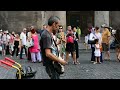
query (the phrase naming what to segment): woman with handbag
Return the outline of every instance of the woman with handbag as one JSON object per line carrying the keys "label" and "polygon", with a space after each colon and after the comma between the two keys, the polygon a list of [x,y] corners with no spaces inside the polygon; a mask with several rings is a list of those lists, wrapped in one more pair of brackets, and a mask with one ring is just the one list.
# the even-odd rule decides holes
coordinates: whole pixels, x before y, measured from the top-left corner
{"label": "woman with handbag", "polygon": [[99,38],[99,42],[98,42],[100,45],[100,49],[101,53],[100,58],[100,62],[103,62],[102,55],[102,35],[101,35],[99,27],[95,27],[95,35],[98,40]]}
{"label": "woman with handbag", "polygon": [[[89,44],[91,44],[92,53],[91,54],[91,62],[93,63],[95,60],[94,52],[95,50],[95,43],[94,42],[92,43],[92,41],[94,41],[96,39],[95,35],[92,31],[89,36],[88,42],[88,44]],[[90,40],[91,42],[91,43],[90,43],[89,42]]]}
{"label": "woman with handbag", "polygon": [[[99,43],[101,47],[102,37],[100,33],[99,27],[95,27],[94,31],[95,29],[95,31],[90,33],[89,40],[90,41],[94,41],[95,39],[99,39]],[[95,53],[95,42],[91,43],[92,54],[91,55],[91,62],[94,62],[95,60],[94,51]],[[103,62],[102,57],[102,53],[101,51],[100,61]]]}
{"label": "woman with handbag", "polygon": [[[34,28],[33,30],[32,28],[31,33],[31,37],[33,40],[34,46],[30,47],[30,49],[28,50],[30,50],[32,62],[34,63],[38,60],[40,62],[41,62],[41,58],[40,49],[39,43],[38,36]],[[37,59],[37,60],[36,61],[36,59]]]}

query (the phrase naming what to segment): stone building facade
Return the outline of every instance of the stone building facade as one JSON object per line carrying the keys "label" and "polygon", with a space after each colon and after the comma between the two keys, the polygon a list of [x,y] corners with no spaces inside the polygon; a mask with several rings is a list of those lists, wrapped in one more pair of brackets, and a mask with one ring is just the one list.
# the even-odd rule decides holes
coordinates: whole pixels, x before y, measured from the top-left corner
{"label": "stone building facade", "polygon": [[[42,25],[46,23],[47,23],[48,18],[53,15],[60,17],[61,21],[61,23],[64,27],[65,30],[66,28],[66,26],[70,24],[71,21],[72,23],[72,20],[74,24],[75,24],[77,21],[79,25],[79,21],[81,23],[81,27],[88,24],[88,22],[85,22],[85,19],[90,22],[95,26],[100,26],[104,23],[108,24],[109,25],[115,27],[113,26],[118,26],[120,22],[119,15],[120,17],[120,12],[118,11],[87,11],[89,12],[85,11],[76,11],[78,12],[74,11],[0,11],[0,29],[6,30],[19,32],[25,27],[32,25],[36,26],[36,28],[42,29]],[[80,21],[79,18],[79,14],[80,16],[84,16],[84,20]],[[78,19],[76,18],[76,19],[74,18],[76,17],[78,17]],[[74,17],[71,17],[73,16],[76,15],[76,16]],[[83,12],[84,14],[84,15],[82,14]],[[91,14],[91,18],[90,16]],[[74,20],[76,20],[75,22]]]}

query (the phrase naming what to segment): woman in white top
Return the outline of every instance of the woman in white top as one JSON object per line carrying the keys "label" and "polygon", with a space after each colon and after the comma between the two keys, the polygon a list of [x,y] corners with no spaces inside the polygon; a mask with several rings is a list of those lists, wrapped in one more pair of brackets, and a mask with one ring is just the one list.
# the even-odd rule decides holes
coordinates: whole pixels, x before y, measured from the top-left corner
{"label": "woman in white top", "polygon": [[[95,60],[94,52],[95,50],[95,44],[91,44],[92,53],[91,54],[91,62],[94,62]],[[98,38],[96,37],[94,32],[91,32],[89,36],[89,40],[93,41]]]}
{"label": "woman in white top", "polygon": [[99,38],[99,42],[98,42],[101,46],[102,39],[102,35],[101,35],[99,27],[95,27],[95,35],[98,40]]}
{"label": "woman in white top", "polygon": [[[99,42],[97,42],[101,45],[99,46],[102,46],[102,35],[101,35],[99,27],[95,27],[95,35],[98,40],[99,38]],[[103,62],[102,56],[102,52],[101,51],[100,61]]]}

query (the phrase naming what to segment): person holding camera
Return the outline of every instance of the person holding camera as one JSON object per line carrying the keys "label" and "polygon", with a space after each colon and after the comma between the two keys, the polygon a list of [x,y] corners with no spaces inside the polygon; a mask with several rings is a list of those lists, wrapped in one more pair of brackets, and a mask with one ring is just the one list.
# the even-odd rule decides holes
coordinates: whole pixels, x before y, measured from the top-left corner
{"label": "person holding camera", "polygon": [[63,30],[63,26],[61,25],[60,24],[57,36],[57,43],[60,42],[60,44],[58,44],[58,47],[60,55],[60,56],[63,60],[65,56],[65,51],[66,39],[66,35],[64,31]]}

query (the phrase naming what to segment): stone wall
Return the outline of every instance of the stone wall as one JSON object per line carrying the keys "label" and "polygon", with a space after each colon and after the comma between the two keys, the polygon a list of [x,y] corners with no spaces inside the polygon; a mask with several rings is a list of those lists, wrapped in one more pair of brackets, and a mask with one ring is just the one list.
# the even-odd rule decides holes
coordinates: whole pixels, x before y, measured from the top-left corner
{"label": "stone wall", "polygon": [[41,22],[41,12],[31,11],[0,11],[0,20],[1,20],[0,24],[0,28],[4,30],[13,31],[19,32],[25,27],[32,25],[37,26],[35,27],[40,28]]}
{"label": "stone wall", "polygon": [[96,11],[94,12],[95,14],[95,20],[94,18],[95,22],[94,20],[95,26],[101,27],[101,25],[105,23],[109,26],[109,11]]}
{"label": "stone wall", "polygon": [[99,26],[103,23],[105,22],[106,23],[110,26],[114,27],[112,28],[120,27],[120,11],[95,11],[95,25]]}
{"label": "stone wall", "polygon": [[47,22],[50,17],[50,16],[54,16],[52,15],[57,16],[60,18],[60,24],[63,25],[64,29],[66,29],[66,11],[45,11],[41,13],[43,14],[42,20],[43,18],[42,22],[43,24],[47,23]]}
{"label": "stone wall", "polygon": [[25,27],[29,27],[27,26],[33,25],[37,28],[42,29],[43,24],[47,24],[47,21],[50,16],[54,15],[59,16],[61,20],[61,24],[66,28],[66,11],[0,11],[0,29],[7,30],[11,32],[12,31],[21,32],[21,30]]}
{"label": "stone wall", "polygon": [[113,28],[120,27],[120,11],[110,11],[110,24]]}
{"label": "stone wall", "polygon": [[[33,25],[37,28],[38,28],[42,29],[42,25],[45,24],[47,24],[47,21],[50,16],[54,15],[60,17],[61,21],[61,23],[64,27],[65,30],[66,26],[66,11],[0,11],[0,29],[6,30],[19,32],[22,31],[23,28],[28,26]],[[104,23],[106,23],[111,26],[113,27],[120,26],[120,11],[97,11],[93,12],[95,13],[95,18],[94,20],[95,26],[100,26]]]}

